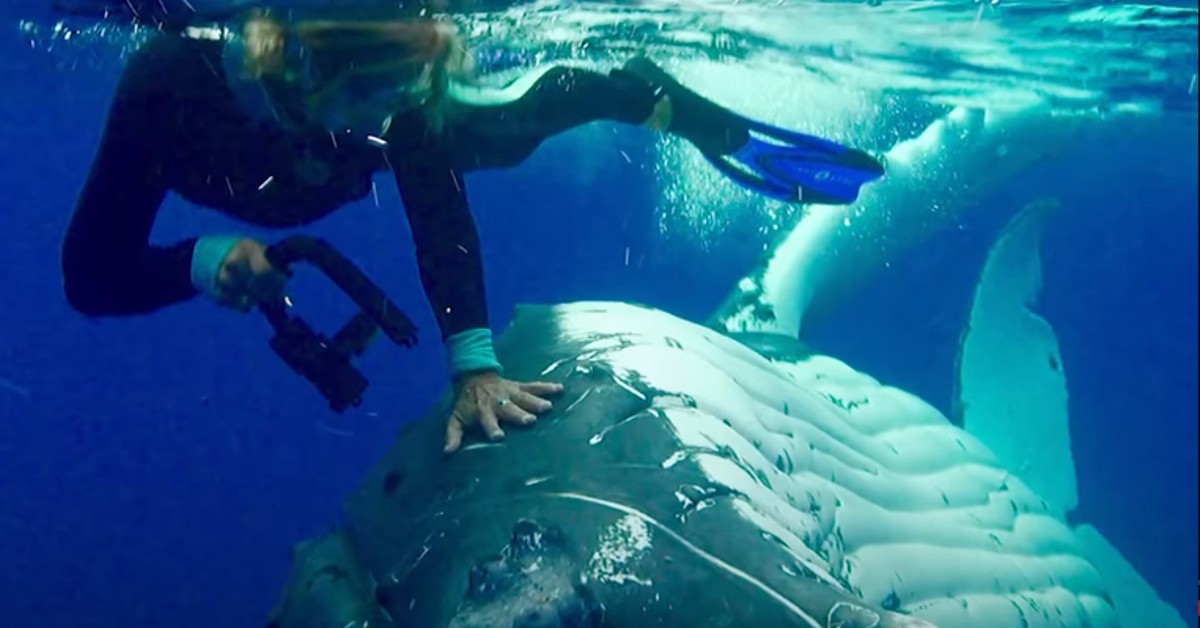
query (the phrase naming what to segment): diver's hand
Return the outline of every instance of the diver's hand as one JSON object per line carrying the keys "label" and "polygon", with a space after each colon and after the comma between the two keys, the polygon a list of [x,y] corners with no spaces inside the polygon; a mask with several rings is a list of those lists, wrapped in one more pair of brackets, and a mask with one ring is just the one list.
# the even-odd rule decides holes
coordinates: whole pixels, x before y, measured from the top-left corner
{"label": "diver's hand", "polygon": [[507,380],[494,373],[486,373],[467,377],[457,385],[457,397],[447,426],[444,451],[451,454],[459,449],[466,427],[477,424],[481,425],[489,438],[494,441],[505,437],[499,423],[504,421],[520,425],[530,425],[536,421],[536,414],[542,414],[550,410],[553,404],[543,397],[557,394],[563,390],[562,384],[547,382],[521,383]]}
{"label": "diver's hand", "polygon": [[266,245],[248,238],[243,238],[231,249],[222,262],[217,279],[218,303],[245,313],[262,301],[277,299],[283,296],[284,287],[288,278],[286,274],[274,268],[266,257]]}

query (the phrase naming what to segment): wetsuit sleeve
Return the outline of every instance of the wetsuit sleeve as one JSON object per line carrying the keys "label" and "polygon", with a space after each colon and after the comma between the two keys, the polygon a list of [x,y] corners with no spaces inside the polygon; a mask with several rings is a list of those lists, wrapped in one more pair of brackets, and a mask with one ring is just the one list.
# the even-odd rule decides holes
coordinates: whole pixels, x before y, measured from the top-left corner
{"label": "wetsuit sleeve", "polygon": [[169,55],[157,55],[152,46],[133,57],[121,79],[109,111],[98,150],[66,233],[61,258],[65,294],[71,306],[90,316],[142,314],[190,298],[197,293],[189,278],[194,239],[167,246],[149,246],[149,235],[167,189],[163,176],[166,149],[171,137],[169,121],[173,117],[172,99],[162,85],[163,77],[172,76]]}
{"label": "wetsuit sleeve", "polygon": [[389,138],[388,156],[406,211],[413,237],[421,280],[445,340],[468,330],[489,328],[483,270],[477,229],[468,205],[463,175],[452,167],[449,153],[420,127],[406,125],[410,131],[402,133],[403,139],[396,141]]}

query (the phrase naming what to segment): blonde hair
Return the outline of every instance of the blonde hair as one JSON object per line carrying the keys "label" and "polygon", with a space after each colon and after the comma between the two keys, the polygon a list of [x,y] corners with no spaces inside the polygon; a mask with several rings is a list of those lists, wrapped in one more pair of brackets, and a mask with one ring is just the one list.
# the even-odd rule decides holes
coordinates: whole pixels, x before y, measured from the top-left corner
{"label": "blonde hair", "polygon": [[246,17],[242,31],[245,43],[243,70],[249,78],[285,77],[297,60],[289,58],[289,46],[297,45],[302,48],[308,70],[306,104],[310,109],[319,111],[330,102],[344,82],[353,79],[367,79],[397,86],[407,84],[426,93],[419,105],[431,129],[439,133],[444,125],[449,81],[468,78],[473,70],[465,47],[452,23],[429,18],[375,19],[301,19],[286,23],[259,9]]}

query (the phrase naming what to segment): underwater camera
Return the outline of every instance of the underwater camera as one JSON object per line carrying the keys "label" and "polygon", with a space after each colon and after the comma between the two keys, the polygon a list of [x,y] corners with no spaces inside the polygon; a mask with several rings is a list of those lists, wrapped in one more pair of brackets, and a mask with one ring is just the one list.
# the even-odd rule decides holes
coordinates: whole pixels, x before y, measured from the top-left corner
{"label": "underwater camera", "polygon": [[278,356],[297,373],[308,381],[327,399],[332,410],[338,414],[361,403],[368,381],[351,362],[352,358],[362,354],[379,329],[398,346],[411,347],[416,343],[416,327],[400,309],[356,266],[324,240],[306,236],[293,236],[268,247],[266,257],[276,269],[289,274],[292,263],[306,262],[317,268],[358,306],[359,311],[330,338],[316,331],[302,319],[288,313],[289,304],[285,297],[261,303],[259,308],[276,332],[268,343]]}

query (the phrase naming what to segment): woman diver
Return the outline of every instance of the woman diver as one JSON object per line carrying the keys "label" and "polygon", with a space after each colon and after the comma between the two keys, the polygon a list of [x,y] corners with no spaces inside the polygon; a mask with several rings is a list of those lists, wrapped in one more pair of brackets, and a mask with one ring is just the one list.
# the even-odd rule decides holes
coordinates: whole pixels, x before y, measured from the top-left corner
{"label": "woman diver", "polygon": [[[243,311],[282,294],[286,276],[267,261],[264,244],[244,236],[208,235],[166,245],[151,245],[148,236],[167,192],[249,223],[273,228],[307,224],[370,194],[374,173],[392,172],[411,227],[422,285],[438,321],[457,395],[446,430],[445,451],[458,450],[466,428],[479,423],[492,440],[504,437],[500,422],[529,425],[552,406],[547,399],[562,389],[557,383],[507,381],[492,349],[478,238],[468,204],[463,172],[519,165],[548,137],[590,122],[604,120],[651,127],[686,138],[736,181],[787,201],[848,202],[846,191],[882,174],[879,164],[863,153],[745,120],[684,88],[647,60],[635,59],[608,73],[556,66],[534,77],[528,88],[507,102],[472,102],[466,51],[449,26],[428,18],[366,19],[252,9],[219,28],[192,27],[158,34],[135,53],[124,70],[110,108],[100,145],[71,219],[62,250],[65,295],[74,309],[90,317],[144,314],[203,294],[222,305]],[[766,144],[750,136],[765,129],[784,144]],[[794,165],[815,162],[825,170],[816,178]],[[790,172],[812,182],[788,180]]]}

